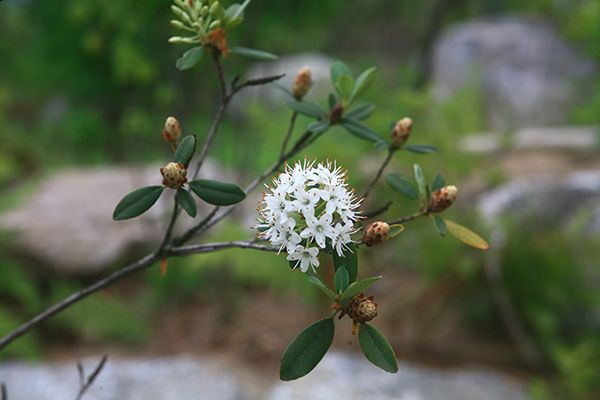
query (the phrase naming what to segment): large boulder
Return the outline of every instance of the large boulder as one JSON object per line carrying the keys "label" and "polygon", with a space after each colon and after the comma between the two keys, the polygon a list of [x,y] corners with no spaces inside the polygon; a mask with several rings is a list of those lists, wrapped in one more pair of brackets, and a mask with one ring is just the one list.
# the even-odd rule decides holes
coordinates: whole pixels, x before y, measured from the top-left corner
{"label": "large boulder", "polygon": [[436,99],[447,99],[462,89],[473,85],[481,91],[487,113],[489,128],[496,130],[507,130],[525,127],[535,127],[564,124],[572,107],[581,101],[589,80],[593,79],[596,69],[594,64],[579,53],[559,35],[552,25],[542,20],[514,17],[480,20],[456,25],[447,30],[434,44],[433,57],[433,94]]}

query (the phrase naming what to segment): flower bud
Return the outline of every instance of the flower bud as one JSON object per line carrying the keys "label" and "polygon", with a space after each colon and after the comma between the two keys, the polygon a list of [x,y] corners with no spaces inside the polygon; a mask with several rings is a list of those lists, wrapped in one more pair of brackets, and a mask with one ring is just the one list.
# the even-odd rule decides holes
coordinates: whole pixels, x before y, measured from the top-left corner
{"label": "flower bud", "polygon": [[214,49],[220,54],[224,57],[227,57],[229,51],[227,43],[226,33],[223,28],[216,28],[210,32],[207,40],[206,44],[210,46]]}
{"label": "flower bud", "polygon": [[168,142],[173,144],[177,142],[182,133],[182,129],[180,124],[178,120],[174,117],[171,116],[166,119],[164,127],[163,132],[162,131],[164,137]]}
{"label": "flower bud", "polygon": [[371,320],[377,316],[377,304],[373,300],[373,295],[367,298],[362,293],[354,298],[351,303],[348,314],[351,319],[358,323],[363,323],[367,322]]}
{"label": "flower bud", "polygon": [[442,188],[432,193],[429,202],[428,207],[428,211],[432,213],[438,213],[443,211],[450,207],[455,201],[457,197],[457,187],[453,185]]}
{"label": "flower bud", "polygon": [[397,122],[391,133],[391,143],[393,147],[397,148],[401,148],[408,139],[410,135],[412,128],[412,118],[406,117]]}
{"label": "flower bud", "polygon": [[217,0],[216,2],[212,3],[211,7],[210,5],[209,14],[211,15],[215,15],[217,12],[220,6],[220,4]]}
{"label": "flower bud", "polygon": [[179,188],[187,182],[187,171],[184,165],[180,163],[174,162],[169,162],[165,167],[160,169],[160,171],[163,177],[163,185],[175,189]]}
{"label": "flower bud", "polygon": [[369,247],[379,244],[386,240],[387,240],[390,228],[389,224],[385,222],[381,221],[376,221],[369,225],[366,229],[363,236],[363,242]]}
{"label": "flower bud", "polygon": [[310,68],[307,66],[303,66],[299,71],[295,78],[293,83],[292,90],[293,97],[297,100],[302,100],[306,95],[310,89],[312,84],[312,74]]}

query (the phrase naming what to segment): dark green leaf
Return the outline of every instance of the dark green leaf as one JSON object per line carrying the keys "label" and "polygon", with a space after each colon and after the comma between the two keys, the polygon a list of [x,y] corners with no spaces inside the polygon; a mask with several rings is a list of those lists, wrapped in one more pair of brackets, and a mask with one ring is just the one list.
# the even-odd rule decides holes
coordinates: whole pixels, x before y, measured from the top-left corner
{"label": "dark green leaf", "polygon": [[381,276],[375,276],[377,277],[372,277],[356,282],[351,283],[348,287],[342,294],[340,298],[340,302],[342,305],[349,300],[363,292],[377,281],[383,277]]}
{"label": "dark green leaf", "polygon": [[289,95],[290,98],[293,98],[293,94],[291,90],[288,88],[276,82],[273,82],[269,84],[281,91],[287,95]]}
{"label": "dark green leaf", "polygon": [[364,94],[364,93],[371,85],[375,79],[377,74],[376,75],[377,69],[373,67],[366,70],[358,77],[354,86],[354,89],[350,97],[349,102],[352,102]]}
{"label": "dark green leaf", "polygon": [[424,198],[427,198],[427,187],[426,183],[422,169],[419,164],[415,164],[413,165],[415,181],[417,182],[417,186],[419,190],[420,196]]}
{"label": "dark green leaf", "polygon": [[386,338],[373,326],[365,323],[359,326],[359,334],[358,334],[360,346],[367,359],[372,363],[387,372],[394,373],[398,372],[398,367],[396,357],[390,344]]}
{"label": "dark green leaf", "polygon": [[198,46],[200,47],[195,47],[188,50],[176,61],[176,68],[180,70],[186,70],[191,68],[197,64],[203,57],[204,51],[202,46]]}
{"label": "dark green leaf", "polygon": [[449,233],[464,243],[470,246],[477,248],[481,250],[487,251],[490,247],[488,243],[476,233],[465,227],[452,221],[445,219],[444,221],[446,224]]}
{"label": "dark green leaf", "polygon": [[334,323],[332,318],[327,318],[314,323],[303,330],[286,348],[280,362],[280,379],[286,381],[297,379],[309,373],[321,360],[331,345],[334,336],[335,328]]}
{"label": "dark green leaf", "polygon": [[344,257],[340,257],[335,251],[333,255],[334,265],[336,270],[342,266],[344,266],[349,276],[349,284],[355,281],[357,277],[358,269],[358,261],[357,250],[354,244],[350,243],[348,246],[348,248],[344,254]]}
{"label": "dark green leaf", "polygon": [[337,269],[334,276],[334,286],[336,290],[337,293],[341,293],[346,290],[349,284],[349,275],[345,267],[343,265],[338,268]]}
{"label": "dark green leaf", "polygon": [[328,97],[328,103],[330,110],[334,108],[337,104],[338,102],[336,96],[332,93],[330,93]]}
{"label": "dark green leaf", "polygon": [[366,119],[371,115],[376,108],[374,104],[366,104],[355,107],[346,113],[346,118],[353,119],[359,121]]}
{"label": "dark green leaf", "polygon": [[432,184],[431,190],[434,192],[444,187],[445,185],[445,180],[442,174],[437,174],[434,179],[433,183]]}
{"label": "dark green leaf", "polygon": [[411,182],[406,178],[396,173],[391,173],[386,176],[386,180],[389,186],[396,191],[413,200],[418,200],[419,196],[417,190]]}
{"label": "dark green leaf", "polygon": [[390,143],[384,140],[379,140],[381,141],[376,142],[373,147],[379,150],[385,150],[390,148]]}
{"label": "dark green leaf", "polygon": [[366,126],[355,120],[350,118],[343,118],[341,125],[352,134],[362,139],[372,142],[378,142],[382,140],[380,136],[376,133]]}
{"label": "dark green leaf", "polygon": [[175,155],[175,161],[183,164],[187,167],[195,151],[196,139],[194,135],[188,135],[181,140],[177,147]]}
{"label": "dark green leaf", "polygon": [[330,70],[330,76],[332,85],[336,85],[340,77],[344,75],[352,76],[351,70],[350,70],[348,66],[340,61],[335,61],[337,62],[332,63]]}
{"label": "dark green leaf", "polygon": [[193,192],[203,200],[214,205],[225,206],[238,203],[243,200],[246,196],[243,190],[234,184],[221,182],[212,180],[200,179],[188,183]]}
{"label": "dark green leaf", "polygon": [[407,144],[409,145],[404,145],[402,148],[407,151],[419,154],[429,154],[436,153],[439,151],[437,147],[431,145],[421,144]]}
{"label": "dark green leaf", "polygon": [[176,195],[176,201],[191,217],[195,217],[197,213],[197,208],[196,201],[189,192],[182,188],[178,188]]}
{"label": "dark green leaf", "polygon": [[440,217],[436,215],[433,218],[434,225],[436,229],[441,236],[443,236],[447,235],[448,231],[447,225],[446,224],[444,220]]}
{"label": "dark green leaf", "polygon": [[326,131],[330,126],[330,122],[328,121],[315,121],[308,125],[307,130],[313,133],[314,134],[318,134]]}
{"label": "dark green leaf", "polygon": [[228,25],[236,25],[240,23],[243,18],[243,14],[246,7],[247,7],[251,0],[247,0],[242,4],[234,4],[229,7],[226,11],[226,20],[228,21]]}
{"label": "dark green leaf", "polygon": [[134,191],[126,195],[117,205],[113,213],[113,220],[123,220],[133,218],[142,214],[154,205],[165,188],[164,186],[152,186],[146,187]]}
{"label": "dark green leaf", "polygon": [[230,53],[237,54],[246,58],[259,61],[270,61],[278,59],[278,56],[274,55],[274,54],[259,50],[241,47],[235,47],[230,49]]}
{"label": "dark green leaf", "polygon": [[317,276],[311,275],[307,275],[307,280],[312,284],[320,288],[331,300],[335,300],[336,295],[335,294],[335,293],[324,284],[321,279],[320,280]]}
{"label": "dark green leaf", "polygon": [[326,115],[325,111],[321,109],[318,105],[312,102],[304,101],[289,100],[288,105],[295,111],[303,115],[308,116],[314,118],[322,118]]}
{"label": "dark green leaf", "polygon": [[353,78],[349,75],[341,75],[335,85],[336,90],[342,99],[348,100],[354,88],[354,82]]}

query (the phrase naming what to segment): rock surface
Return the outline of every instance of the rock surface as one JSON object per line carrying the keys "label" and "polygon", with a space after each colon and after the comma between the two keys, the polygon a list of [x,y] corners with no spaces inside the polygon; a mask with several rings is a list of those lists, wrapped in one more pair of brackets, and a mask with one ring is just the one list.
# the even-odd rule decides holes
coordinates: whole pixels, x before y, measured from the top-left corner
{"label": "rock surface", "polygon": [[433,95],[439,99],[446,99],[467,86],[473,85],[481,91],[487,114],[489,127],[495,130],[508,130],[524,127],[558,125],[564,124],[572,107],[581,100],[587,83],[595,74],[595,65],[580,54],[556,32],[550,24],[541,20],[509,17],[487,20],[479,20],[457,25],[447,30],[435,43],[433,58]]}
{"label": "rock surface", "polygon": [[[441,371],[418,367],[402,363],[398,374],[389,374],[379,370],[360,356],[334,352],[327,355],[317,368],[306,377],[292,382],[273,381],[266,384],[262,378],[251,381],[240,376],[244,374],[217,361],[178,357],[158,359],[110,360],[86,396],[85,400],[179,400],[183,399],[240,400],[266,399],[273,400],[351,400],[355,399],[396,400],[519,400],[526,399],[522,385],[496,373],[474,369]],[[7,384],[10,400],[41,400],[74,399],[79,386],[75,361],[56,364],[33,365],[17,363],[0,364],[0,379]],[[88,373],[98,360],[86,360],[84,364]],[[260,391],[255,389],[252,385],[261,385]]]}

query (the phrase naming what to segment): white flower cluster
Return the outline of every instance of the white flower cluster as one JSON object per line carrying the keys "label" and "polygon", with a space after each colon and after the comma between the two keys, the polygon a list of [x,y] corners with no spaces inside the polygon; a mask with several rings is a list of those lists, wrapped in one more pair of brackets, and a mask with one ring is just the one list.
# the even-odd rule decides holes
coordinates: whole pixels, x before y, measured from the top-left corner
{"label": "white flower cluster", "polygon": [[273,182],[273,186],[265,195],[259,206],[259,222],[257,228],[261,237],[269,241],[275,246],[279,246],[280,250],[286,249],[289,261],[295,261],[294,269],[299,265],[302,272],[307,272],[310,266],[314,269],[319,266],[318,254],[320,250],[329,247],[342,256],[351,240],[350,235],[356,231],[354,225],[359,216],[357,210],[360,204],[352,192],[347,189],[344,172],[333,163],[320,163],[314,167],[314,162],[296,163],[293,168],[289,166]]}

